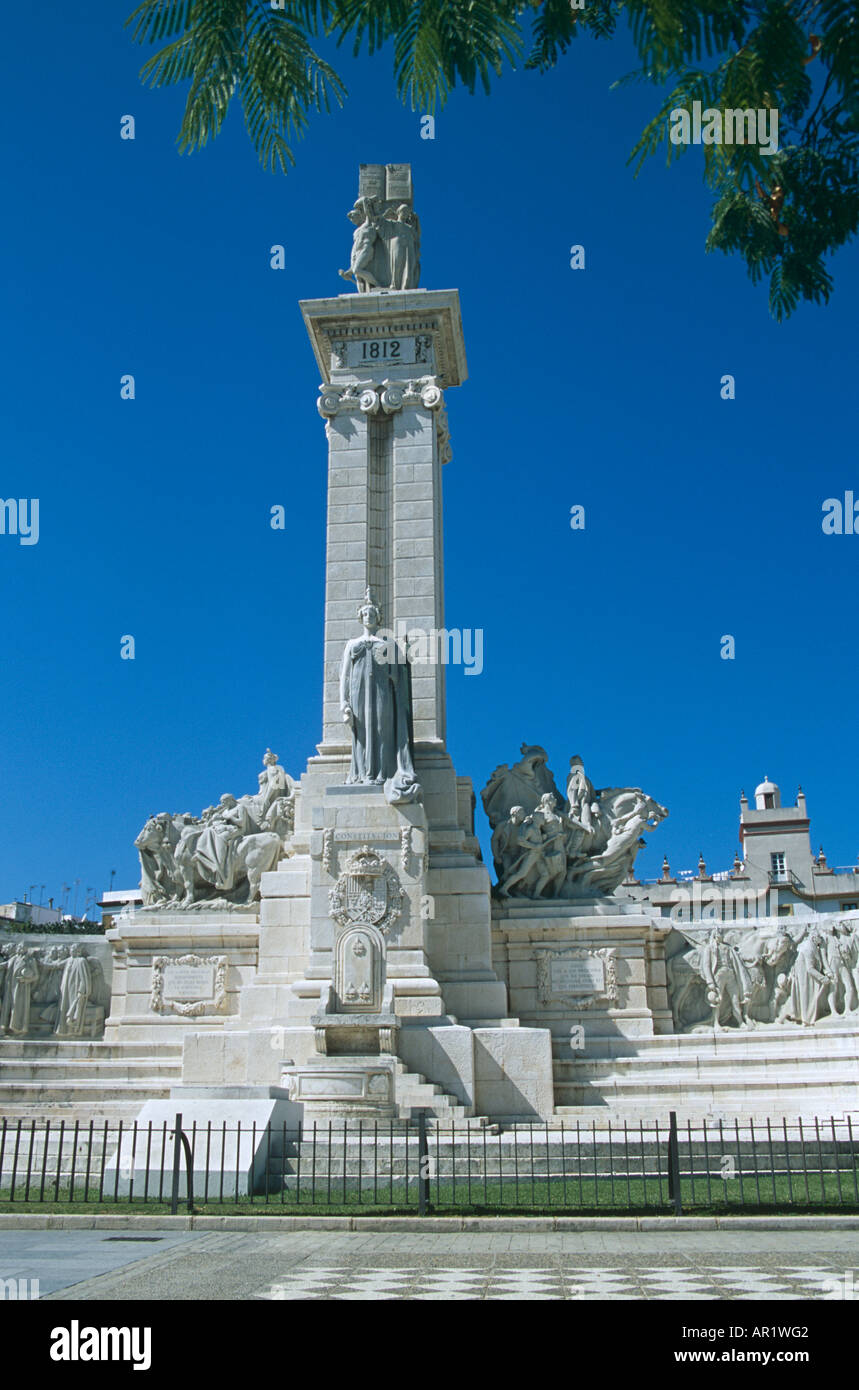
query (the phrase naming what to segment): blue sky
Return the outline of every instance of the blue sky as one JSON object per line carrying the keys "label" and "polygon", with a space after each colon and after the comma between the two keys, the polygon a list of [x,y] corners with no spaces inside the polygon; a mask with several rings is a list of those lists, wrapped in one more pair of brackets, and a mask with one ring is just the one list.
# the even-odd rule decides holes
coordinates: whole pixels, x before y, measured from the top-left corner
{"label": "blue sky", "polygon": [[[581,43],[552,75],[509,74],[489,98],[456,93],[437,121],[435,141],[420,140],[420,117],[396,102],[388,59],[337,59],[351,93],[344,110],[314,119],[287,179],[260,170],[237,112],[217,142],[190,158],[175,153],[181,93],[143,90],[137,76],[144,57],[120,26],[125,8],[97,0],[84,7],[18,7],[6,20],[10,65],[4,84],[3,441],[0,497],[40,498],[39,544],[0,535],[3,636],[0,681],[0,901],[80,881],[80,895],[138,881],[133,838],[150,811],[200,809],[225,791],[251,792],[267,744],[297,777],[320,736],[326,443],[315,405],[318,376],[296,301],[341,292],[359,162],[411,161],[423,237],[423,285],[460,290],[470,379],[448,397],[454,457],[444,474],[447,624],[485,629],[484,674],[448,673],[449,751],[479,792],[497,763],[515,760],[522,740],[544,744],[557,777],[579,752],[595,785],[641,785],[672,810],[637,862],[653,876],[667,850],[673,869],[728,866],[735,850],[739,793],[770,774],[790,801],[800,781],[831,864],[856,858],[856,536],[824,536],[821,502],[855,488],[855,332],[859,283],[853,247],[835,260],[836,295],[828,308],[805,307],[778,326],[737,260],[704,254],[710,199],[695,150],[668,171],[659,156],[635,182],[625,160],[659,93],[609,84],[632,64],[624,44]],[[271,505],[287,507],[286,532],[269,529]],[[572,504],[586,506],[586,531],[569,530]],[[570,245],[585,245],[586,270],[569,269]],[[135,115],[136,140],[119,140],[121,115]],[[135,375],[136,400],[120,400],[120,376]],[[286,246],[286,269],[270,269],[271,244]],[[720,659],[720,636],[735,635],[736,660]],[[720,399],[722,374],[736,376],[736,400]],[[122,635],[135,635],[136,660],[120,660]]]}

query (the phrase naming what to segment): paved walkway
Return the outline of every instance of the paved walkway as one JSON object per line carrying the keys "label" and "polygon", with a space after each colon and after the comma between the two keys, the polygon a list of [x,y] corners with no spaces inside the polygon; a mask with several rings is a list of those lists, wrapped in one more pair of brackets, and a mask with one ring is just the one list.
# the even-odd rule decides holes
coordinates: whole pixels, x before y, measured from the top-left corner
{"label": "paved walkway", "polygon": [[803,1300],[859,1297],[859,1231],[849,1230],[671,1231],[552,1231],[440,1232],[415,1230],[357,1232],[314,1230],[278,1232],[135,1230],[0,1230],[0,1279],[39,1280],[41,1298],[69,1300],[399,1300],[529,1300],[590,1299]]}

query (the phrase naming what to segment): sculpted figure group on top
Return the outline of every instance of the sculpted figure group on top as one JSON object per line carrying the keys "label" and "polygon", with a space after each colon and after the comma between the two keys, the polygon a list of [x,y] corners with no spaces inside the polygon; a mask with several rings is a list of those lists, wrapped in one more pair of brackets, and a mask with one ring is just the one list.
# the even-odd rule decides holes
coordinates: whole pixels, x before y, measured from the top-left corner
{"label": "sculpted figure group on top", "polygon": [[418,287],[420,273],[420,225],[416,215],[408,203],[394,204],[378,197],[361,196],[347,215],[355,227],[349,269],[338,272],[344,279],[353,280],[359,293],[368,293],[379,290],[402,290]]}
{"label": "sculpted figure group on top", "polygon": [[597,791],[586,774],[581,757],[572,757],[563,799],[547,766],[547,753],[542,747],[521,745],[522,759],[511,768],[504,764],[495,769],[481,797],[493,830],[492,853],[498,880],[498,895],[531,898],[572,898],[610,894],[630,873],[645,830],[655,828],[669,811],[638,788],[607,788]]}
{"label": "sculpted figure group on top", "polygon": [[160,813],[149,818],[134,843],[140,856],[143,907],[184,907],[246,905],[259,896],[261,874],[276,867],[294,827],[294,783],[269,748],[265,754],[257,792],[237,798],[224,793],[217,806],[208,806],[201,815]]}

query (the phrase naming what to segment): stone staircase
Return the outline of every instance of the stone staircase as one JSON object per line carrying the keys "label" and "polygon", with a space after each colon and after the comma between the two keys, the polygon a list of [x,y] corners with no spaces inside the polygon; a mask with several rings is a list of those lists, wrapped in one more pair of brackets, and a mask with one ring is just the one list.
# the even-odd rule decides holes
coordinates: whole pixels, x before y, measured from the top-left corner
{"label": "stone staircase", "polygon": [[168,1098],[171,1086],[181,1083],[182,1051],[181,1045],[84,1041],[14,1041],[5,1038],[0,1049],[0,1121],[35,1118],[59,1123],[63,1120],[72,1126],[133,1120],[146,1100]]}
{"label": "stone staircase", "polygon": [[482,1117],[474,1117],[469,1109],[443,1090],[441,1086],[430,1081],[422,1074],[409,1071],[404,1063],[398,1060],[395,1065],[395,1096],[400,1119],[407,1120],[415,1116],[420,1109],[424,1111],[430,1124],[437,1127],[454,1126],[482,1127],[488,1122]]}
{"label": "stone staircase", "polygon": [[566,1121],[611,1122],[667,1121],[669,1110],[675,1110],[680,1122],[723,1119],[806,1120],[852,1117],[859,1134],[859,1028],[836,1027],[805,1030],[794,1028],[706,1032],[637,1039],[595,1038],[591,1051],[574,1051],[567,1039],[553,1039],[553,1064],[556,1116]]}

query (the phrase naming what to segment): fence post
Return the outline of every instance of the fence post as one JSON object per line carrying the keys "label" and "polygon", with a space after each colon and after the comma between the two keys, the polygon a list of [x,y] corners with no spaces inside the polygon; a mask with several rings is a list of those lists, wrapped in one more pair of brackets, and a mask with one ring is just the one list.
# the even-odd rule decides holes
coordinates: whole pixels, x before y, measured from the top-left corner
{"label": "fence post", "polygon": [[419,1216],[425,1216],[427,1212],[429,1195],[429,1158],[426,1125],[426,1110],[420,1109],[417,1114],[418,1124],[418,1208]]}
{"label": "fence post", "polygon": [[171,1204],[171,1214],[176,1215],[178,1211],[180,1166],[182,1148],[182,1114],[177,1112],[175,1120],[173,1164]]}
{"label": "fence post", "polygon": [[679,1157],[679,1147],[676,1112],[671,1111],[669,1115],[668,1160],[668,1183],[669,1197],[673,1199],[675,1216],[682,1216],[682,1202]]}

